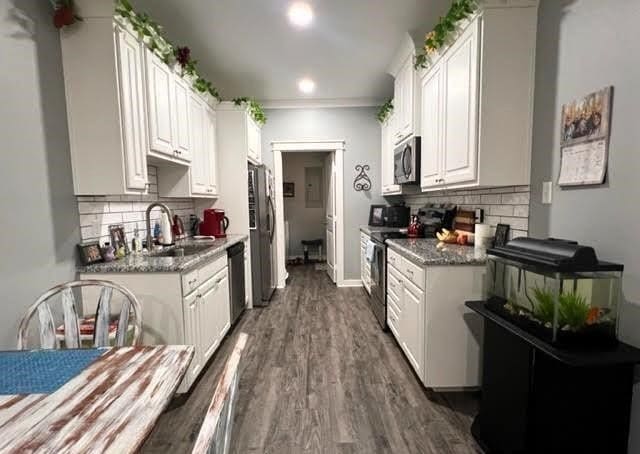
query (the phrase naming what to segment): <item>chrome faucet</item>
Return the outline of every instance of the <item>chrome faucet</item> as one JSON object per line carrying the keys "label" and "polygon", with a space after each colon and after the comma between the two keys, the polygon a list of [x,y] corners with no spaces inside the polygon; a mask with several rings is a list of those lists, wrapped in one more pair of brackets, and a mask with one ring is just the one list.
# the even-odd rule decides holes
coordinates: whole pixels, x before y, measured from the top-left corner
{"label": "chrome faucet", "polygon": [[151,230],[151,220],[150,216],[152,209],[158,207],[167,214],[170,223],[173,223],[172,218],[173,218],[171,210],[164,204],[159,202],[154,202],[149,205],[146,210],[146,215],[147,243],[147,249],[149,252],[153,251],[154,246],[153,242],[153,238]]}

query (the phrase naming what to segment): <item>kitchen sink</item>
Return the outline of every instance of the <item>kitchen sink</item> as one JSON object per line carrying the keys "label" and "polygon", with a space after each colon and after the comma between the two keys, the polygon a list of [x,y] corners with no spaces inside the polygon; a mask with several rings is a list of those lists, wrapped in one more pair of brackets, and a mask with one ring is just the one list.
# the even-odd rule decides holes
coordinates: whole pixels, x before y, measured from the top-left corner
{"label": "kitchen sink", "polygon": [[152,256],[159,257],[178,257],[194,255],[198,254],[212,247],[211,243],[204,245],[193,245],[180,247],[176,247],[151,254]]}

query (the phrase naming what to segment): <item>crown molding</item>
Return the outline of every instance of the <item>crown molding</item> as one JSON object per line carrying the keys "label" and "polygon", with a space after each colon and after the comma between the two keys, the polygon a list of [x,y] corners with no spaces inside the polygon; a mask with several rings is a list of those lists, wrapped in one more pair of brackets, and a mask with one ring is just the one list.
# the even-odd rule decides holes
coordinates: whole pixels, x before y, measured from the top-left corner
{"label": "crown molding", "polygon": [[386,101],[376,98],[338,98],[334,99],[302,99],[280,100],[273,100],[259,101],[264,109],[298,109],[321,108],[337,108],[360,107],[377,107],[382,105]]}

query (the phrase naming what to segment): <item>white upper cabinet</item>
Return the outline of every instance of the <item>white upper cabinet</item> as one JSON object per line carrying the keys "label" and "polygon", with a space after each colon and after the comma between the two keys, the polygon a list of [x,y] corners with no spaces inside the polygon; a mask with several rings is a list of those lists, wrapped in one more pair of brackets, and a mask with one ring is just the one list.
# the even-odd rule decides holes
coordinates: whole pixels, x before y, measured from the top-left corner
{"label": "white upper cabinet", "polygon": [[441,161],[440,163],[442,144],[442,107],[443,80],[441,66],[436,66],[426,77],[422,79],[422,100],[421,107],[422,111],[421,142],[421,187],[437,185],[442,179]]}
{"label": "white upper cabinet", "polygon": [[186,81],[181,78],[176,76],[174,79],[174,96],[173,96],[175,108],[172,110],[175,114],[173,123],[174,127],[174,133],[173,133],[175,149],[178,153],[178,157],[187,161],[192,161],[192,149],[190,143],[190,129],[189,98],[191,89]]}
{"label": "white upper cabinet", "polygon": [[381,185],[382,195],[396,195],[402,193],[402,187],[394,182],[394,150],[395,140],[394,136],[396,116],[395,112],[391,113],[381,126],[381,173],[382,171]]}
{"label": "white upper cabinet", "polygon": [[510,1],[482,9],[470,20],[463,23],[454,39],[435,56],[431,58],[429,67],[421,72],[421,132],[422,138],[421,169],[421,186],[423,191],[451,188],[529,185],[530,178],[533,99],[537,18],[537,6],[535,2],[517,3],[515,8]]}
{"label": "white upper cabinet", "polygon": [[173,137],[174,129],[172,125],[172,99],[173,71],[149,49],[145,49],[146,71],[146,79],[148,94],[148,115],[149,137],[149,146],[151,151],[168,155],[173,157],[176,153],[173,144]]}
{"label": "white upper cabinet", "polygon": [[261,158],[261,130],[254,120],[248,117],[247,118],[247,133],[248,155],[248,160],[256,165],[260,165],[262,161]]}
{"label": "white upper cabinet", "polygon": [[[474,181],[476,177],[477,141],[477,123],[478,49],[479,21],[475,21],[461,36],[445,56],[441,66],[444,73],[445,86],[444,111],[444,130],[442,151],[443,179],[446,184]],[[425,123],[425,127],[431,126]]]}
{"label": "white upper cabinet", "polygon": [[146,151],[148,147],[146,116],[144,105],[144,70],[143,47],[135,36],[116,23],[112,16],[86,21],[72,30],[62,30],[60,34],[64,74],[74,191],[76,195],[133,194],[145,193],[147,186]]}
{"label": "white upper cabinet", "polygon": [[207,168],[208,151],[206,145],[205,137],[207,125],[207,120],[206,107],[204,102],[196,93],[191,93],[189,99],[189,110],[191,121],[191,142],[193,145],[193,160],[190,171],[191,175],[191,192],[194,194],[206,195],[208,187]]}
{"label": "white upper cabinet", "polygon": [[419,135],[417,128],[419,124],[419,117],[420,113],[419,104],[419,86],[417,78],[417,74],[414,68],[414,62],[416,54],[415,46],[410,36],[406,34],[388,69],[388,73],[394,77],[394,109],[395,119],[394,128],[392,132],[392,143],[396,145],[410,137],[415,135]]}
{"label": "white upper cabinet", "polygon": [[146,158],[144,151],[147,143],[147,137],[145,133],[144,98],[142,79],[142,50],[140,45],[134,37],[130,34],[118,29],[117,33],[118,53],[118,78],[120,90],[119,94],[122,119],[122,128],[125,165],[125,180],[127,189],[145,190],[148,181],[147,177]]}
{"label": "white upper cabinet", "polygon": [[171,68],[150,50],[146,49],[145,53],[149,139],[149,153],[156,158],[190,162],[192,158],[192,152],[190,144],[189,121],[189,94],[191,90],[186,82]]}
{"label": "white upper cabinet", "polygon": [[205,127],[205,161],[207,186],[206,191],[209,196],[216,196],[219,194],[218,181],[217,150],[216,125],[216,112],[207,106],[206,110]]}

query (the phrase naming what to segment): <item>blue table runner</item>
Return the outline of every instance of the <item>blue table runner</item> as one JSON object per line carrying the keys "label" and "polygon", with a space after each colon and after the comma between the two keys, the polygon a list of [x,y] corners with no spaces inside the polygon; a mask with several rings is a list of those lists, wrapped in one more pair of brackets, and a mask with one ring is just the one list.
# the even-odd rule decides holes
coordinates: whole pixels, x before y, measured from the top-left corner
{"label": "blue table runner", "polygon": [[0,352],[0,395],[25,394],[47,394],[55,391],[77,375],[96,359],[104,353],[106,349],[68,349],[64,350],[5,351]]}

